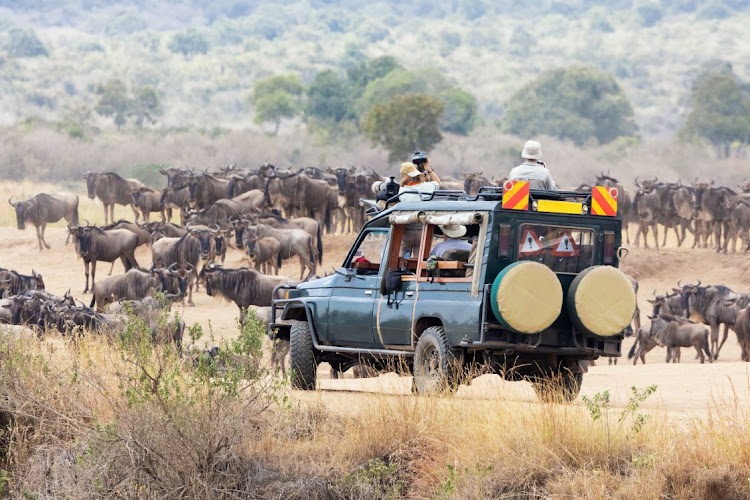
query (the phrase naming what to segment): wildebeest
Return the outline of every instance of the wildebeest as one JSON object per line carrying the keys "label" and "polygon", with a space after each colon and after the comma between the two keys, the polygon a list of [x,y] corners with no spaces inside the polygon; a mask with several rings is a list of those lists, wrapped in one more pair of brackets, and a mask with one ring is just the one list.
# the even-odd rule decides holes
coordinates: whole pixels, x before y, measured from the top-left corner
{"label": "wildebeest", "polygon": [[293,281],[289,276],[266,276],[256,270],[248,268],[226,269],[215,266],[207,266],[200,272],[206,283],[206,291],[209,296],[220,298],[234,302],[239,308],[241,321],[244,317],[244,311],[250,306],[269,307],[273,298],[273,291],[279,285],[287,283],[296,284],[300,281]]}
{"label": "wildebeest", "polygon": [[222,234],[218,225],[213,225],[209,227],[201,226],[193,226],[189,225],[187,228],[191,235],[198,240],[200,247],[200,259],[204,262],[204,266],[213,262],[216,254],[216,239],[217,235]]}
{"label": "wildebeest", "polygon": [[[179,269],[195,269],[197,272],[201,252],[200,243],[196,237],[188,233],[179,238],[163,238],[152,243],[152,253],[153,261],[152,268],[164,267],[169,268],[175,263]],[[195,282],[195,273],[192,273],[188,281],[188,302],[190,306],[195,306],[192,297],[192,293]]]}
{"label": "wildebeest", "polygon": [[137,236],[138,246],[150,244],[150,235],[148,229],[143,225],[124,220],[122,219],[100,228],[104,230],[121,229],[125,229],[133,233]]}
{"label": "wildebeest", "polygon": [[317,220],[320,226],[324,226],[328,233],[331,228],[331,210],[332,194],[335,194],[336,205],[338,198],[338,192],[325,181],[312,179],[300,172],[284,177],[276,176],[268,179],[265,188],[265,199],[267,207],[284,208],[288,217],[296,215],[309,216]]}
{"label": "wildebeest", "polygon": [[652,229],[657,250],[659,249],[658,234],[658,219],[661,208],[661,199],[658,192],[655,188],[656,179],[651,183],[639,183],[637,178],[635,184],[639,189],[635,195],[633,204],[638,218],[639,225],[635,241],[636,246],[639,246],[640,237],[643,233],[644,241],[644,248],[648,248],[648,227]]}
{"label": "wildebeest", "polygon": [[89,289],[89,264],[91,264],[91,292],[95,287],[96,261],[112,262],[119,258],[127,271],[134,267],[139,267],[134,255],[135,250],[138,244],[138,237],[132,232],[126,229],[103,230],[93,226],[80,226],[69,229],[77,240],[77,251],[84,261],[86,284],[83,293],[87,293]]}
{"label": "wildebeest", "polygon": [[136,223],[138,221],[139,213],[134,206],[133,193],[135,182],[139,184],[136,189],[142,186],[140,182],[134,179],[126,179],[114,172],[83,172],[83,178],[87,181],[88,196],[91,200],[97,197],[102,201],[104,208],[105,224],[114,220],[114,204],[129,205],[133,211]]}
{"label": "wildebeest", "polygon": [[109,314],[116,315],[131,314],[142,319],[151,332],[151,340],[156,343],[171,342],[175,344],[181,355],[185,324],[184,320],[173,314],[168,314],[168,308],[172,306],[170,301],[165,305],[153,297],[149,296],[136,300],[120,300],[109,305]]}
{"label": "wildebeest", "polygon": [[[635,341],[628,354],[628,359],[633,359],[633,364],[636,365],[639,358],[641,359],[642,364],[645,364],[645,355],[655,347],[659,345],[656,339],[652,335],[651,333],[655,328],[657,332],[666,325],[665,321],[656,317],[649,326],[644,326],[639,329],[635,339]],[[653,323],[659,321],[664,324],[655,327]]]}
{"label": "wildebeest", "polygon": [[14,270],[9,270],[0,268],[0,297],[5,297],[20,294],[28,290],[45,290],[45,284],[42,275],[37,273],[32,268],[32,275],[24,275],[19,273]]}
{"label": "wildebeest", "polygon": [[743,242],[740,248],[744,247],[746,251],[750,251],[750,202],[743,200],[733,201],[727,210],[726,225],[726,231],[723,250],[725,254],[731,246],[732,252],[736,252],[736,247],[738,238]]}
{"label": "wildebeest", "polygon": [[702,240],[701,248],[706,248],[711,234],[714,236],[714,245],[719,252],[722,248],[722,243],[721,239],[723,224],[727,213],[727,209],[730,199],[736,194],[727,188],[722,187],[716,188],[713,187],[714,182],[712,179],[710,183],[700,182],[696,179],[693,183],[695,190],[696,227],[695,231],[696,237],[696,241],[694,247]]}
{"label": "wildebeest", "polygon": [[199,209],[204,209],[221,199],[225,199],[228,190],[229,180],[218,178],[205,172],[200,174],[194,174],[190,173],[187,178],[187,185],[189,189],[189,199],[190,203]]}
{"label": "wildebeest", "polygon": [[281,267],[282,261],[290,258],[296,254],[299,258],[301,270],[300,280],[303,276],[306,268],[308,271],[308,277],[315,274],[316,268],[315,250],[312,242],[312,238],[307,232],[300,229],[279,229],[263,224],[258,224],[245,228],[248,230],[256,229],[258,238],[272,237],[278,240],[281,248],[277,262],[279,267]]}
{"label": "wildebeest", "polygon": [[712,362],[712,357],[709,350],[708,337],[708,330],[705,326],[698,324],[689,322],[683,318],[665,314],[663,314],[659,317],[668,323],[657,332],[653,332],[654,323],[652,321],[652,334],[660,344],[667,348],[666,362],[668,363],[672,360],[678,364],[680,360],[680,347],[688,347],[693,346],[696,350],[702,365],[705,360],[704,354],[708,356],[709,362]]}
{"label": "wildebeest", "polygon": [[[686,314],[691,320],[709,325],[711,333],[711,352],[714,359],[718,359],[719,353],[728,336],[728,330],[734,326],[738,312],[737,302],[741,297],[725,286],[710,286],[700,287],[700,280],[697,285],[685,285],[682,289],[682,307]],[[722,323],[724,327],[724,334],[721,343],[719,343],[719,330]]]}
{"label": "wildebeest", "polygon": [[144,221],[149,221],[151,212],[156,212],[160,213],[163,222],[165,219],[164,207],[161,200],[163,196],[161,192],[149,187],[143,187],[133,192],[134,205],[140,210]]}
{"label": "wildebeest", "polygon": [[243,175],[235,174],[229,177],[229,183],[227,189],[226,198],[233,198],[243,193],[253,190],[259,190],[263,191],[265,186],[265,179],[255,173],[250,173]]}
{"label": "wildebeest", "polygon": [[[320,226],[316,220],[308,217],[299,217],[291,219],[285,219],[277,212],[273,212],[251,217],[253,222],[267,225],[279,229],[301,229],[307,232],[313,238],[313,242],[316,253],[318,263],[322,263],[323,253],[323,247]],[[238,240],[238,246],[241,248]]]}
{"label": "wildebeest", "polygon": [[183,296],[187,293],[187,284],[191,270],[182,273],[173,266],[168,269],[161,268],[148,271],[136,269],[132,269],[121,275],[110,277],[100,281],[94,291],[90,307],[96,306],[96,311],[101,311],[106,305],[118,300],[126,299],[131,300],[141,299],[155,291],[162,291],[175,298]]}
{"label": "wildebeest", "polygon": [[[61,192],[53,195],[41,193],[26,201],[13,202],[11,197],[8,201],[16,212],[18,230],[24,230],[26,221],[31,222],[35,227],[40,251],[45,247],[50,250],[50,246],[45,240],[44,235],[47,224],[56,222],[63,218],[70,224],[79,225],[78,209],[79,199],[76,194]],[[65,241],[68,243],[70,235]]]}
{"label": "wildebeest", "polygon": [[742,352],[741,357],[742,361],[750,362],[750,308],[747,307],[739,311],[734,327]]}
{"label": "wildebeest", "polygon": [[270,237],[262,238],[257,238],[257,228],[249,228],[243,232],[243,244],[246,253],[250,260],[254,262],[254,268],[259,271],[265,274],[271,274],[272,269],[274,275],[278,275],[279,267],[279,254],[281,247],[280,242],[275,238]]}
{"label": "wildebeest", "polygon": [[166,212],[166,221],[171,222],[173,214],[172,210],[177,209],[180,214],[180,220],[181,224],[185,224],[187,218],[186,215],[189,208],[189,190],[187,186],[179,189],[168,187],[162,191],[160,203],[164,208]]}
{"label": "wildebeest", "polygon": [[162,236],[171,237],[181,237],[189,232],[184,227],[168,222],[153,222],[153,221],[144,225],[148,232],[151,238],[150,238],[153,242],[153,236],[158,233]]}
{"label": "wildebeest", "polygon": [[185,168],[171,167],[167,169],[160,168],[160,174],[167,176],[167,187],[175,190],[179,190],[183,188],[187,188],[187,180],[192,173],[192,171],[186,167]]}
{"label": "wildebeest", "polygon": [[474,195],[478,193],[479,189],[483,186],[488,186],[492,184],[490,180],[483,176],[483,171],[475,172],[461,173],[461,177],[463,178],[464,182],[463,191],[470,195]]}

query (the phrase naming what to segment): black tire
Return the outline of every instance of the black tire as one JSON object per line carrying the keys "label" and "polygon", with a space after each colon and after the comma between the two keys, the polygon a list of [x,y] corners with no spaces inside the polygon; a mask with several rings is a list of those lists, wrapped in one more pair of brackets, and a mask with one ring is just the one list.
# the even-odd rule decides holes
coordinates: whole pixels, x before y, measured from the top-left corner
{"label": "black tire", "polygon": [[556,373],[544,373],[534,376],[529,379],[540,401],[548,403],[568,403],[572,402],[578,397],[582,383],[583,373],[579,372],[573,372],[567,369],[561,371]]}
{"label": "black tire", "polygon": [[305,321],[297,321],[292,324],[290,331],[290,358],[292,371],[291,376],[292,387],[297,389],[306,390],[314,390],[316,386],[316,380],[317,362],[313,345],[309,324]]}
{"label": "black tire", "polygon": [[459,372],[457,359],[449,347],[443,326],[434,326],[426,329],[419,338],[415,350],[413,372],[413,382],[412,387],[413,391],[419,394],[442,394],[455,392],[460,384],[458,378]]}

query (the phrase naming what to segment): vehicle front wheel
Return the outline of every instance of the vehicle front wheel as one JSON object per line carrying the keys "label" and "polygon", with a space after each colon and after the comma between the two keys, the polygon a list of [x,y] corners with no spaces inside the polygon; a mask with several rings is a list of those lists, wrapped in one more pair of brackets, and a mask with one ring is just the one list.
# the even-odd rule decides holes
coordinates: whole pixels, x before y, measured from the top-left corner
{"label": "vehicle front wheel", "polygon": [[292,324],[290,331],[290,357],[292,373],[291,378],[292,386],[297,389],[306,390],[314,390],[316,386],[316,380],[317,362],[313,345],[309,324],[305,321],[297,321]]}
{"label": "vehicle front wheel", "polygon": [[444,328],[440,326],[435,326],[426,329],[419,338],[415,350],[413,364],[413,390],[419,394],[429,394],[452,393],[459,387],[459,378],[458,361],[449,347],[445,333]]}
{"label": "vehicle front wheel", "polygon": [[579,395],[583,377],[583,373],[579,372],[575,373],[567,369],[565,369],[557,373],[545,373],[539,374],[529,379],[540,401],[550,403],[569,403],[575,400]]}

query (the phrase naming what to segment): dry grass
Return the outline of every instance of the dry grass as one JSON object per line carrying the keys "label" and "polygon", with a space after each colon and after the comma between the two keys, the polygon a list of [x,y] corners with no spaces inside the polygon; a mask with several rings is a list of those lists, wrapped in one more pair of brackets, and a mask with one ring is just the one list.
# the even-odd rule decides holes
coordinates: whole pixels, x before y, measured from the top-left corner
{"label": "dry grass", "polygon": [[682,420],[657,411],[635,432],[633,415],[618,423],[622,408],[605,411],[601,419],[594,421],[585,407],[428,397],[369,395],[362,406],[344,409],[332,407],[322,393],[301,399],[270,375],[251,376],[194,370],[190,358],[180,360],[171,348],[85,338],[73,344],[56,336],[41,344],[30,335],[4,332],[0,342],[0,415],[4,423],[0,441],[4,457],[2,485],[6,494],[81,498],[121,496],[132,498],[170,497],[233,498],[645,498],[747,498],[750,493],[750,418],[736,396],[714,401],[707,417]]}

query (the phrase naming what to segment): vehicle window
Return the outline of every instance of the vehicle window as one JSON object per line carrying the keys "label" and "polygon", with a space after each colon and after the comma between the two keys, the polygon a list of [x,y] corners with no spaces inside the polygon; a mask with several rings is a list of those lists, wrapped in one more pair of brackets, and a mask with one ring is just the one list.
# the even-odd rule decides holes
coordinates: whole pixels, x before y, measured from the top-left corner
{"label": "vehicle window", "polygon": [[377,275],[379,270],[388,238],[388,231],[369,231],[363,238],[354,253],[349,262],[345,263],[345,267],[355,270],[356,274],[363,275]]}
{"label": "vehicle window", "polygon": [[518,260],[533,260],[545,264],[556,273],[578,273],[591,266],[593,262],[594,240],[594,231],[589,229],[529,224],[522,224],[519,229],[518,254]]}
{"label": "vehicle window", "polygon": [[[479,226],[475,224],[463,226],[459,225],[448,226],[444,227],[430,224],[425,229],[427,233],[426,246],[423,250],[422,261],[420,265],[420,278],[466,278],[470,280],[473,273],[467,272],[472,268],[468,266],[472,253],[473,245],[478,235]],[[432,256],[436,257],[438,261],[431,271],[425,262]]]}

